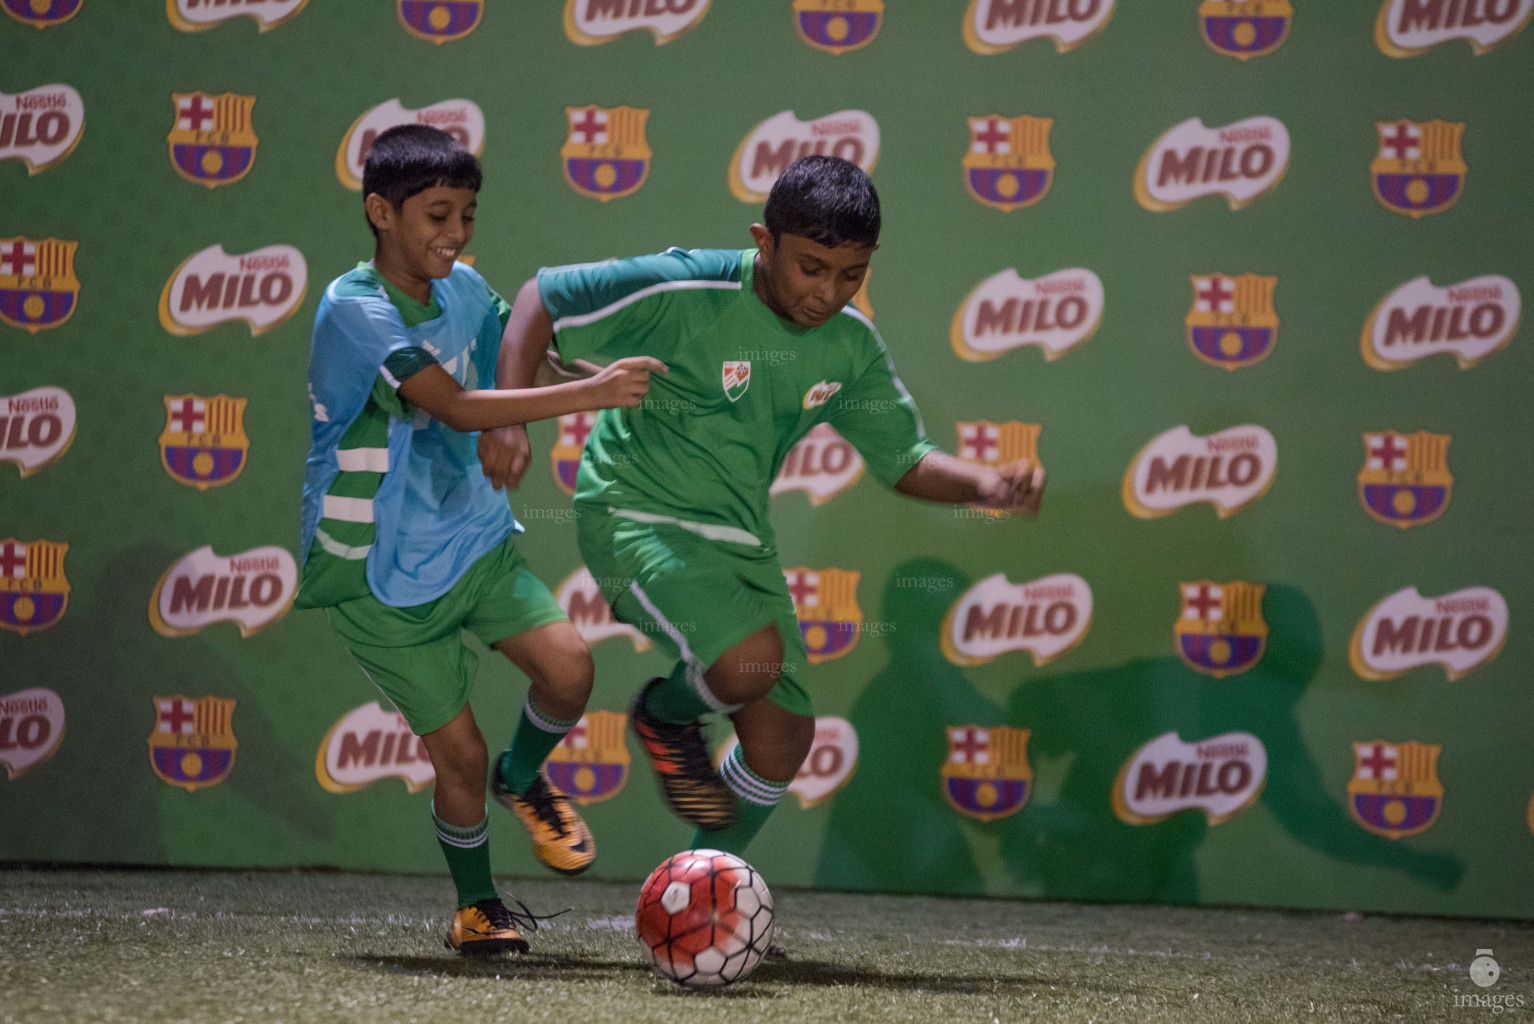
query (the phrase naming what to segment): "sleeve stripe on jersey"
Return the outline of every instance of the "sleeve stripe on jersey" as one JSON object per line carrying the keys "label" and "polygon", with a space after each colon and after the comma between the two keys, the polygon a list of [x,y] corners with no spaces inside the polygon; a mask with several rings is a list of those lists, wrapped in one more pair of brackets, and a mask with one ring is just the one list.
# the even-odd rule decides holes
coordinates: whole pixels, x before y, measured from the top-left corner
{"label": "sleeve stripe on jersey", "polygon": [[347,561],[359,561],[365,559],[371,549],[372,544],[349,546],[338,541],[322,528],[316,528],[315,535],[316,540],[324,551],[329,554]]}
{"label": "sleeve stripe on jersey", "polygon": [[389,449],[385,447],[361,447],[348,449],[338,449],[336,453],[339,470],[343,472],[362,472],[387,473],[389,468]]}
{"label": "sleeve stripe on jersey", "polygon": [[600,309],[589,313],[567,316],[555,321],[553,327],[556,333],[565,328],[584,326],[593,323],[651,295],[671,290],[692,289],[710,289],[739,290],[742,286],[739,281],[681,280],[661,282],[638,290]]}
{"label": "sleeve stripe on jersey", "polygon": [[374,523],[373,499],[369,498],[360,498],[342,497],[327,493],[323,498],[322,518],[354,523]]}

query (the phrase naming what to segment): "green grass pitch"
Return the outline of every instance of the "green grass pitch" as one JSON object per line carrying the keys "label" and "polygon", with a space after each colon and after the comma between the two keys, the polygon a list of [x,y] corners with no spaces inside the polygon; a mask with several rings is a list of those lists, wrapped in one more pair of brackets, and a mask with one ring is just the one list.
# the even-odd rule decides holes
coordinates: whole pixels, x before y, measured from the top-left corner
{"label": "green grass pitch", "polygon": [[[574,908],[533,935],[531,955],[481,960],[459,958],[441,946],[452,898],[446,878],[325,873],[12,869],[0,870],[0,1024],[84,1022],[392,1024],[396,1022],[774,1022],[843,1021],[1006,1024],[1010,1022],[1469,1021],[1534,1017],[1534,924],[1272,911],[776,892],[778,938],[789,956],[765,962],[752,978],[720,992],[687,991],[654,977],[639,961],[631,924],[637,885],[503,878],[502,885],[540,912]],[[1492,948],[1503,972],[1495,987],[1478,989],[1465,970],[1479,948]],[[1466,999],[1500,999],[1504,1013]]]}

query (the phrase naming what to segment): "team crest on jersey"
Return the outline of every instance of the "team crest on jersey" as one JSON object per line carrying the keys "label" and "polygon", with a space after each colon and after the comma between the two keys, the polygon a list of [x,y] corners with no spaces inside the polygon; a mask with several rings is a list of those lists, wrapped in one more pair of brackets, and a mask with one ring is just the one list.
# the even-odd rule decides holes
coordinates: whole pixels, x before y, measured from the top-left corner
{"label": "team crest on jersey", "polygon": [[1385,431],[1363,434],[1365,464],[1358,474],[1359,498],[1366,512],[1376,520],[1405,529],[1433,521],[1443,514],[1451,497],[1453,478],[1447,464],[1447,452],[1452,436],[1420,431],[1412,434]]}
{"label": "team crest on jersey", "polygon": [[626,714],[595,710],[584,714],[547,757],[545,769],[553,786],[579,804],[585,805],[609,799],[621,791],[627,779],[631,759],[625,744]]}
{"label": "team crest on jersey", "polygon": [[1457,680],[1494,659],[1505,644],[1509,621],[1507,603],[1499,592],[1489,587],[1469,587],[1435,598],[1423,597],[1415,586],[1399,590],[1374,605],[1360,620],[1351,637],[1349,653],[1353,670],[1362,678],[1381,681],[1392,679],[1420,666],[1435,664],[1442,666],[1449,681]]}
{"label": "team crest on jersey", "polygon": [[724,361],[722,365],[722,385],[727,398],[733,403],[743,395],[749,386],[751,374],[751,361]]}
{"label": "team crest on jersey", "polygon": [[1210,826],[1221,823],[1254,803],[1265,784],[1268,763],[1265,747],[1255,735],[1242,732],[1227,733],[1197,742],[1184,742],[1176,732],[1166,732],[1140,747],[1122,766],[1114,783],[1112,799],[1116,815],[1130,825],[1152,825],[1184,809],[1202,809]]}
{"label": "team crest on jersey", "polygon": [[1461,143],[1466,124],[1437,120],[1420,123],[1406,120],[1377,123],[1380,148],[1370,167],[1375,197],[1388,209],[1416,218],[1443,211],[1453,205],[1462,193],[1468,170],[1461,153]]}
{"label": "team crest on jersey", "polygon": [[39,540],[24,544],[12,537],[0,542],[0,628],[23,635],[49,628],[61,619],[66,609],[71,588],[65,574],[64,560],[70,544]]}
{"label": "team crest on jersey", "polygon": [[[1038,455],[1038,441],[1043,426],[1015,421],[1000,423],[981,421],[957,421],[958,449],[957,454],[960,459],[994,467],[1025,460],[1033,466],[1041,466]],[[1006,510],[989,508],[978,504],[970,506],[987,515],[998,518],[1006,517]]]}
{"label": "team crest on jersey", "polygon": [[1053,361],[1089,339],[1099,327],[1105,304],[1103,282],[1093,271],[1072,267],[1034,279],[1023,279],[1014,268],[989,276],[967,294],[950,324],[950,342],[956,354],[967,361],[980,362],[992,360],[1016,348],[1033,344],[1042,350],[1046,361]]}
{"label": "team crest on jersey", "polygon": [[1516,284],[1502,275],[1485,275],[1443,288],[1434,287],[1428,277],[1419,277],[1393,290],[1375,307],[1364,326],[1361,338],[1363,359],[1377,370],[1398,370],[1437,353],[1453,354],[1461,369],[1470,369],[1509,343],[1519,326],[1522,298]]}
{"label": "team crest on jersey", "polygon": [[565,108],[569,124],[569,133],[560,153],[565,180],[577,192],[604,202],[635,193],[645,182],[653,153],[645,138],[645,129],[650,110],[627,107],[607,108],[589,105]]}
{"label": "team crest on jersey", "polygon": [[315,760],[315,772],[318,783],[327,791],[338,794],[356,792],[386,778],[399,778],[411,794],[434,784],[435,775],[424,741],[413,734],[406,719],[396,711],[385,711],[377,700],[350,710],[334,723],[320,743]]}
{"label": "team crest on jersey", "polygon": [[25,478],[52,465],[70,448],[76,432],[76,409],[71,395],[59,387],[45,386],[10,396],[0,397],[0,462],[13,462],[18,466],[20,477]]}
{"label": "team crest on jersey", "polygon": [[855,646],[863,623],[863,616],[857,602],[857,588],[861,572],[833,568],[818,570],[801,567],[783,570],[799,623],[802,637],[810,664],[819,664],[845,655]]}
{"label": "team crest on jersey", "polygon": [[214,623],[224,621],[237,623],[242,637],[249,637],[281,618],[290,608],[297,586],[297,566],[289,550],[274,546],[259,547],[233,556],[217,556],[211,546],[204,546],[178,560],[159,579],[151,596],[148,611],[152,627],[163,636],[178,637],[194,634]]}
{"label": "team crest on jersey", "polygon": [[1013,119],[992,115],[983,117],[969,116],[970,145],[963,160],[966,191],[982,204],[1007,212],[1032,205],[1045,197],[1052,183],[1056,164],[1049,148],[1049,135],[1054,119],[1023,115]]}
{"label": "team crest on jersey", "polygon": [[1419,834],[1430,828],[1438,819],[1444,796],[1444,789],[1437,773],[1437,761],[1442,745],[1410,741],[1401,743],[1377,740],[1366,742],[1354,741],[1355,771],[1347,786],[1349,811],[1356,822],[1369,831],[1393,839]]}
{"label": "team crest on jersey", "polygon": [[1006,727],[984,728],[968,725],[957,727],[947,725],[948,755],[941,769],[944,797],[952,808],[965,816],[986,822],[1006,817],[1019,811],[1031,796],[1033,773],[1027,759],[1027,745],[1032,730]]}
{"label": "team crest on jersey", "polygon": [[187,180],[212,188],[240,181],[252,168],[258,139],[253,129],[252,112],[257,97],[226,93],[216,96],[199,91],[188,94],[172,93],[175,118],[168,140],[171,161],[178,174]]}
{"label": "team crest on jersey", "polygon": [[248,400],[221,395],[206,398],[192,394],[163,396],[167,416],[166,425],[159,439],[162,464],[170,476],[178,482],[203,490],[231,482],[243,471],[250,442],[243,429],[243,416]]}
{"label": "team crest on jersey", "polygon": [[828,423],[822,422],[813,427],[788,453],[769,491],[772,496],[798,489],[808,494],[812,507],[824,504],[856,483],[864,471],[864,462],[860,453]]}
{"label": "team crest on jersey", "polygon": [[984,664],[1006,652],[1028,650],[1035,666],[1046,665],[1080,643],[1088,631],[1092,619],[1093,597],[1090,587],[1082,577],[1064,572],[1021,584],[1011,584],[1003,573],[997,573],[976,583],[963,593],[949,610],[942,625],[941,647],[947,660],[963,667]]}
{"label": "team crest on jersey", "polygon": [[1196,356],[1208,364],[1232,371],[1261,361],[1272,351],[1280,322],[1275,310],[1273,298],[1278,278],[1249,274],[1234,277],[1216,273],[1192,276],[1193,305],[1186,319],[1189,345]]}
{"label": "team crest on jersey", "polygon": [[884,0],[794,0],[793,6],[795,27],[800,39],[811,47],[837,55],[864,47],[871,43],[881,28],[885,7]]}
{"label": "team crest on jersey", "polygon": [[29,175],[37,174],[67,158],[78,144],[83,134],[84,114],[83,101],[75,88],[64,84],[50,84],[15,94],[0,93],[0,161],[17,158],[27,165]]}
{"label": "team crest on jersey", "polygon": [[1126,509],[1140,519],[1164,517],[1187,505],[1205,501],[1214,506],[1219,518],[1230,517],[1261,497],[1271,485],[1276,471],[1277,456],[1275,439],[1267,429],[1252,424],[1235,427],[1207,436],[1197,436],[1184,425],[1159,435],[1137,453],[1123,478],[1121,492]]}
{"label": "team crest on jersey", "polygon": [[1053,38],[1057,52],[1063,53],[1082,44],[1106,26],[1115,6],[1115,0],[971,0],[964,17],[963,35],[966,45],[974,52],[985,55],[1002,53],[1031,39],[1044,37]]}
{"label": "team crest on jersey", "polygon": [[232,716],[237,701],[210,696],[194,700],[178,695],[153,698],[156,714],[155,727],[148,739],[151,764],[156,775],[167,783],[193,792],[223,782],[232,769],[238,742],[232,728]]}
{"label": "team crest on jersey", "polygon": [[360,191],[365,160],[376,137],[390,128],[407,124],[424,124],[450,134],[466,149],[478,157],[482,154],[485,143],[485,120],[482,110],[473,102],[466,99],[449,99],[418,109],[405,108],[397,97],[365,111],[349,128],[337,149],[335,167],[337,176],[343,185],[354,191]]}
{"label": "team crest on jersey", "polygon": [[56,693],[46,688],[35,687],[0,697],[0,763],[5,766],[8,779],[14,780],[33,770],[53,756],[63,739],[65,728],[65,712],[63,703]]}
{"label": "team crest on jersey", "polygon": [[866,173],[872,174],[879,155],[880,128],[873,116],[862,110],[843,110],[808,122],[800,121],[792,111],[783,111],[755,126],[740,143],[730,161],[729,180],[732,193],[743,202],[758,204],[765,202],[773,184],[785,169],[797,159],[813,154],[840,157],[858,165]]}
{"label": "team crest on jersey", "polygon": [[396,8],[400,24],[410,35],[439,44],[463,38],[473,32],[478,27],[483,15],[485,0],[396,0]]}
{"label": "team crest on jersey", "polygon": [[177,336],[191,336],[228,321],[246,321],[253,337],[275,328],[296,312],[307,293],[307,268],[303,255],[290,245],[270,245],[242,255],[227,254],[219,243],[191,255],[178,266],[164,285],[159,304],[159,320],[166,331]]}
{"label": "team crest on jersey", "polygon": [[258,22],[260,33],[277,27],[297,16],[310,0],[263,0],[241,3],[204,0],[166,0],[167,16],[174,27],[183,32],[196,32],[212,28],[223,22],[240,17],[250,17]]}
{"label": "team crest on jersey", "polygon": [[0,240],[0,321],[33,333],[59,326],[68,320],[76,308],[81,284],[74,271],[74,257],[80,243],[52,238],[36,240],[19,236]]}
{"label": "team crest on jersey", "polygon": [[626,637],[632,642],[635,652],[642,652],[650,648],[652,641],[634,626],[617,620],[589,569],[583,566],[563,581],[555,590],[555,598],[587,644],[592,645],[610,638]]}
{"label": "team crest on jersey", "polygon": [[711,0],[566,0],[563,25],[568,39],[577,45],[592,46],[611,41],[630,31],[647,30],[654,34],[656,45],[662,45],[686,33],[700,22],[709,9]]}
{"label": "team crest on jersey", "polygon": [[583,411],[558,417],[558,432],[555,444],[551,450],[551,461],[554,480],[558,487],[568,495],[574,496],[578,468],[586,439],[596,424],[597,413],[589,411]]}
{"label": "team crest on jersey", "polygon": [[1203,39],[1215,51],[1244,61],[1271,53],[1281,47],[1289,33],[1294,13],[1290,0],[1203,0],[1198,9],[1199,22]]}
{"label": "team crest on jersey", "polygon": [[1244,673],[1258,663],[1265,650],[1268,633],[1261,606],[1266,585],[1240,581],[1218,584],[1208,580],[1180,583],[1181,612],[1174,627],[1179,657],[1191,669],[1218,678]]}
{"label": "team crest on jersey", "polygon": [[1450,40],[1463,39],[1469,42],[1474,56],[1480,56],[1506,43],[1527,25],[1534,10],[1534,0],[1465,0],[1461,3],[1441,0],[1384,0],[1376,21],[1376,41],[1380,50],[1388,56],[1398,58],[1414,57]]}
{"label": "team crest on jersey", "polygon": [[1224,195],[1231,209],[1237,211],[1276,186],[1285,174],[1290,154],[1290,138],[1284,123],[1272,117],[1258,115],[1220,128],[1207,128],[1199,118],[1191,118],[1176,125],[1157,139],[1142,157],[1135,174],[1135,195],[1141,206],[1154,212],[1172,211],[1205,196]]}
{"label": "team crest on jersey", "polygon": [[0,0],[0,4],[11,17],[20,22],[42,29],[63,23],[74,17],[82,6],[83,0]]}
{"label": "team crest on jersey", "polygon": [[[856,769],[859,753],[858,735],[851,723],[840,717],[824,716],[816,718],[814,738],[811,749],[788,788],[796,797],[801,808],[807,809],[827,801],[849,782]],[[715,753],[713,758],[716,770],[738,746],[738,737],[733,733]]]}

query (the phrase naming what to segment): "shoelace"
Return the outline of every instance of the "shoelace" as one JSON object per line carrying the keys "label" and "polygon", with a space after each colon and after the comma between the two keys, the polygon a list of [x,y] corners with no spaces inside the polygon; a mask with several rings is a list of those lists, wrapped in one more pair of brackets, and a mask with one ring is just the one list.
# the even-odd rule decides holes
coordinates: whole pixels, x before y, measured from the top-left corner
{"label": "shoelace", "polygon": [[536,815],[559,835],[564,836],[567,831],[565,824],[557,809],[554,796],[540,775],[523,795],[523,799],[530,805]]}
{"label": "shoelace", "polygon": [[522,931],[526,930],[533,931],[540,929],[540,922],[548,921],[571,911],[573,907],[548,915],[539,915],[530,910],[521,900],[513,897],[512,901],[520,908],[521,913],[512,910],[499,898],[480,901],[474,905],[482,912],[493,927],[500,929],[509,927]]}

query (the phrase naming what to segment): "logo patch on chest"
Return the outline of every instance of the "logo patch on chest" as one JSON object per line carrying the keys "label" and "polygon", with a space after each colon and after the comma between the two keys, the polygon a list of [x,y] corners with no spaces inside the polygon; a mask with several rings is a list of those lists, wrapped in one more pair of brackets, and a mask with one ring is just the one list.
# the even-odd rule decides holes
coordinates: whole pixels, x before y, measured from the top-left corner
{"label": "logo patch on chest", "polygon": [[738,400],[748,388],[751,374],[751,361],[724,361],[722,365],[722,383],[726,396],[732,403]]}
{"label": "logo patch on chest", "polygon": [[826,404],[842,387],[841,382],[828,382],[823,380],[810,388],[806,393],[803,399],[803,408],[807,410]]}

